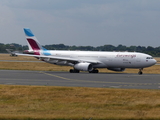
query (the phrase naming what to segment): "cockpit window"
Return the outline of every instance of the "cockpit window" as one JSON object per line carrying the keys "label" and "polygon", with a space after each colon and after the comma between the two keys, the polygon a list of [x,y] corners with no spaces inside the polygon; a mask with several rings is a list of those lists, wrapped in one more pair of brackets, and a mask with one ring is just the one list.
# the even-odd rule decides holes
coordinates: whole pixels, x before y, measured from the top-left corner
{"label": "cockpit window", "polygon": [[145,59],[153,59],[153,57],[148,57]]}

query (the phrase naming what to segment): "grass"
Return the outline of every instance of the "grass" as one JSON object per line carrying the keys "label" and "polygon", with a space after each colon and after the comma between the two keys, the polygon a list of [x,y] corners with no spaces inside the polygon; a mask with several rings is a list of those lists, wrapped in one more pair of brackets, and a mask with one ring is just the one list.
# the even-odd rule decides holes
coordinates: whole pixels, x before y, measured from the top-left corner
{"label": "grass", "polygon": [[65,87],[61,87],[25,86],[10,86],[0,85],[0,118],[7,119],[49,119],[47,120],[54,119],[76,119],[74,120],[86,118],[87,119],[91,118],[96,120],[99,119],[109,120],[112,119],[116,120],[123,119],[130,119],[134,120],[143,119],[160,119],[160,90],[138,90],[118,89],[96,88],[83,88]]}

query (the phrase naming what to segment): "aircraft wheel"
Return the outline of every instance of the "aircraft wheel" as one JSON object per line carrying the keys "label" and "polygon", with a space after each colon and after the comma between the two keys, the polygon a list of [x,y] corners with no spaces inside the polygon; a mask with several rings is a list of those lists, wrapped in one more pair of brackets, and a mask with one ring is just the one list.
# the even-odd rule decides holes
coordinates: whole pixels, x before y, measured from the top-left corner
{"label": "aircraft wheel", "polygon": [[141,71],[139,71],[138,74],[141,75],[144,73]]}
{"label": "aircraft wheel", "polygon": [[96,69],[94,73],[99,73],[98,69],[97,71]]}
{"label": "aircraft wheel", "polygon": [[79,73],[79,70],[74,69],[70,69],[70,71],[68,72],[73,73]]}
{"label": "aircraft wheel", "polygon": [[80,71],[79,70],[75,70],[74,68],[75,73],[79,73]]}
{"label": "aircraft wheel", "polygon": [[142,68],[140,69],[139,70],[138,74],[141,75],[143,74],[142,70],[144,69]]}
{"label": "aircraft wheel", "polygon": [[93,71],[89,71],[89,73],[98,73],[100,71],[96,70],[91,70]]}
{"label": "aircraft wheel", "polygon": [[71,70],[68,72],[73,73],[73,69],[69,69]]}

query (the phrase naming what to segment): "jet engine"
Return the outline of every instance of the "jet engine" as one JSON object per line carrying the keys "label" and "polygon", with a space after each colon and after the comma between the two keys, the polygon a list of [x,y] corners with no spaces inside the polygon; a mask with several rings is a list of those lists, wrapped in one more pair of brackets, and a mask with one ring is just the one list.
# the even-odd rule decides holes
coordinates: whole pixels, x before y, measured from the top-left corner
{"label": "jet engine", "polygon": [[93,67],[91,63],[78,63],[74,65],[74,69],[82,71],[92,71],[93,69]]}
{"label": "jet engine", "polygon": [[120,71],[121,72],[125,70],[125,68],[106,68],[109,70],[116,71]]}

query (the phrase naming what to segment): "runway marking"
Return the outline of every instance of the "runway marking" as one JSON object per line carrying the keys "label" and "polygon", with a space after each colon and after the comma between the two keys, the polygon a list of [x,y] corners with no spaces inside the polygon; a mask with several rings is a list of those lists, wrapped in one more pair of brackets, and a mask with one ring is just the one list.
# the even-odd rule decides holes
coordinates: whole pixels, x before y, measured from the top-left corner
{"label": "runway marking", "polygon": [[38,72],[40,73],[51,76],[65,80],[72,81],[85,82],[98,83],[103,83],[116,84],[125,84],[123,85],[119,85],[122,86],[136,86],[147,85],[145,86],[150,85],[148,86],[153,85],[160,85],[160,83],[133,83],[119,82],[108,82],[94,81],[89,81],[83,80],[73,79],[62,77],[57,75],[51,74],[41,71],[42,72]]}

